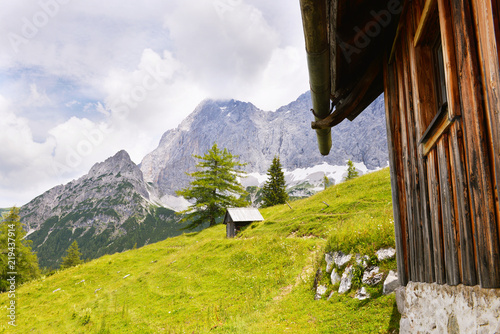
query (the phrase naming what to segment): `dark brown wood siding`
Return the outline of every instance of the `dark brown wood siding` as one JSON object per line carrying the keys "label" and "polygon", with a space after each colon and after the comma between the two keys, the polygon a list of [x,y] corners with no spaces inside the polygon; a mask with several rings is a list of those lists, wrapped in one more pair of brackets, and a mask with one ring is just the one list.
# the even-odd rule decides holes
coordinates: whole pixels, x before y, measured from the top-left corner
{"label": "dark brown wood siding", "polygon": [[[399,33],[391,55],[387,54],[384,61],[384,77],[387,127],[393,196],[398,268],[399,278],[404,285],[409,281],[456,285],[480,285],[486,288],[500,288],[500,206],[499,202],[500,180],[500,85],[498,7],[497,0],[421,0],[407,3],[400,19]],[[436,38],[441,39],[448,104],[437,110],[435,80],[436,75],[433,64],[432,45]]]}

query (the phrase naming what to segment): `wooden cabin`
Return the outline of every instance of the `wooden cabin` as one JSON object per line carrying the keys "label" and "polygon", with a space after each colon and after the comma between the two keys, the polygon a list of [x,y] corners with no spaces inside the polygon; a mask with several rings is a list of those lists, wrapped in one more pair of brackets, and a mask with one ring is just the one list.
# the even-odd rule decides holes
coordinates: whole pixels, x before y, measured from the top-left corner
{"label": "wooden cabin", "polygon": [[500,65],[500,4],[498,0],[300,0],[304,28],[314,115],[313,129],[317,130],[320,153],[327,155],[331,145],[329,129],[345,119],[352,120],[383,92],[385,101],[399,279],[404,286],[410,281],[415,282],[500,288]]}
{"label": "wooden cabin", "polygon": [[255,222],[264,220],[262,216],[257,208],[228,208],[224,217],[223,223],[226,224],[226,232],[227,238],[234,238],[241,228]]}

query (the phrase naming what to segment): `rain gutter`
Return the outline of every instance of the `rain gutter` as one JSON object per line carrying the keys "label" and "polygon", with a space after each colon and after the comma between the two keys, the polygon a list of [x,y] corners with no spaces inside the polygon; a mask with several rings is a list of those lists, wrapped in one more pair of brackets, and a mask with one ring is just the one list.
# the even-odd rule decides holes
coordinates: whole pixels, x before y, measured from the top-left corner
{"label": "rain gutter", "polygon": [[[326,0],[300,0],[301,9],[306,48],[310,87],[313,108],[313,112],[316,121],[324,119],[331,113],[330,106],[330,81],[330,49],[328,40],[327,21],[327,5]],[[316,129],[319,150],[322,155],[328,155],[332,146],[331,129]]]}

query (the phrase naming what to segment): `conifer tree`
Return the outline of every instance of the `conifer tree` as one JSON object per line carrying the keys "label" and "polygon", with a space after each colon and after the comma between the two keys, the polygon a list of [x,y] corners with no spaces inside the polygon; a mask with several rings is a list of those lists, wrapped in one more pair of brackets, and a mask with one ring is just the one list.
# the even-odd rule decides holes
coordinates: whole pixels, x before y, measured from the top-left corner
{"label": "conifer tree", "polygon": [[326,189],[332,185],[332,183],[330,179],[326,176],[326,173],[323,178],[324,189],[326,190]]}
{"label": "conifer tree", "polygon": [[66,256],[62,258],[61,269],[69,268],[77,265],[83,263],[81,256],[82,255],[79,250],[77,241],[75,239],[73,242],[67,250],[67,254]]}
{"label": "conifer tree", "polygon": [[25,239],[26,233],[20,220],[19,213],[19,208],[14,207],[1,219],[0,226],[0,292],[6,291],[13,281],[8,279],[15,277],[15,286],[39,277],[40,273],[37,256],[31,249],[32,240]]}
{"label": "conifer tree", "polygon": [[357,172],[352,161],[349,159],[347,163],[348,168],[347,170],[348,174],[347,175],[345,178],[345,180],[349,180],[354,178],[358,176],[358,170]]}
{"label": "conifer tree", "polygon": [[238,177],[246,175],[241,169],[245,164],[241,163],[237,160],[238,156],[234,156],[226,149],[220,150],[215,142],[204,156],[193,155],[199,160],[196,165],[197,171],[187,174],[194,178],[189,187],[179,191],[177,191],[177,195],[182,196],[189,201],[194,200],[194,203],[186,210],[178,212],[185,215],[180,222],[188,221],[191,223],[183,229],[191,229],[201,225],[206,222],[209,222],[209,226],[213,226],[217,224],[217,219],[223,215],[228,207],[244,207],[250,203],[244,198],[249,195],[238,181]]}
{"label": "conifer tree", "polygon": [[285,204],[288,199],[288,195],[286,192],[286,184],[284,175],[280,161],[279,157],[275,156],[270,167],[267,172],[268,178],[263,188],[262,193],[263,202],[262,207],[267,207],[276,205],[281,204]]}

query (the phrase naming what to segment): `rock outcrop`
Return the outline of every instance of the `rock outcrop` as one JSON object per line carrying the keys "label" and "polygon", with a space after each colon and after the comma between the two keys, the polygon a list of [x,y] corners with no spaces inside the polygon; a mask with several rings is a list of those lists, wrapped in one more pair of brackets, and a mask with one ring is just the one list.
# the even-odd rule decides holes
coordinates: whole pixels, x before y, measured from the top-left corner
{"label": "rock outcrop", "polygon": [[[331,272],[329,282],[333,288],[328,299],[330,299],[334,293],[344,294],[350,291],[353,285],[358,287],[355,298],[362,300],[370,298],[370,294],[367,292],[366,287],[372,287],[380,284],[385,276],[385,272],[380,272],[380,268],[373,264],[378,261],[382,262],[393,259],[396,251],[392,248],[378,250],[371,258],[367,255],[356,254],[354,257],[352,254],[346,254],[340,251],[325,253],[326,271],[327,273]],[[391,270],[388,274],[382,287],[384,295],[390,293],[400,286],[396,273]],[[314,286],[316,290],[322,277],[322,271],[318,268]],[[316,298],[318,297],[318,293],[316,293]]]}
{"label": "rock outcrop", "polygon": [[383,289],[383,294],[388,294],[394,292],[400,285],[397,273],[391,270],[386,278],[384,282]]}

